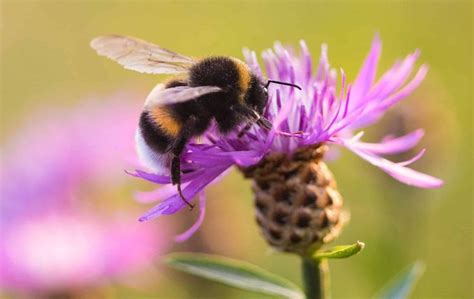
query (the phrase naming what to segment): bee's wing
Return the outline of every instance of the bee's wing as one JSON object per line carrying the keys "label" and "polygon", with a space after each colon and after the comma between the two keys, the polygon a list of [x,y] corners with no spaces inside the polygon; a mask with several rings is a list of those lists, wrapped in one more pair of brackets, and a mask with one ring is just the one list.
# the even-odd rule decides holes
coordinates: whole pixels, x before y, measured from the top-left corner
{"label": "bee's wing", "polygon": [[148,42],[135,38],[117,35],[108,35],[95,38],[91,42],[91,47],[96,50],[99,55],[105,56],[117,62],[126,68],[144,73],[161,74],[173,74],[186,72],[195,62],[192,58],[178,54]]}
{"label": "bee's wing", "polygon": [[145,107],[150,107],[173,104],[178,103],[189,101],[206,94],[222,91],[221,87],[211,86],[198,86],[194,87],[186,86],[180,86],[168,88],[164,88],[164,84],[158,84],[151,92],[148,96],[145,103]]}

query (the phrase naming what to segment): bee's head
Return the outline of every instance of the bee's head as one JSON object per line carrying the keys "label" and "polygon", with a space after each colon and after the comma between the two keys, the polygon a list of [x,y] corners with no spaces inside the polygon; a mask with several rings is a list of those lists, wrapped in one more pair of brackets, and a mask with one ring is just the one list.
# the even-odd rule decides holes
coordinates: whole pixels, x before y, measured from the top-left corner
{"label": "bee's head", "polygon": [[257,112],[262,115],[267,104],[268,100],[268,86],[273,83],[273,84],[277,84],[291,86],[301,90],[301,89],[298,85],[290,83],[273,80],[269,80],[265,83],[256,76],[252,74],[251,79],[251,83],[249,88],[247,92],[247,95],[245,99],[248,106]]}
{"label": "bee's head", "polygon": [[249,88],[246,93],[245,102],[249,107],[257,112],[261,115],[266,107],[268,100],[268,93],[267,88],[263,82],[259,78],[252,74]]}

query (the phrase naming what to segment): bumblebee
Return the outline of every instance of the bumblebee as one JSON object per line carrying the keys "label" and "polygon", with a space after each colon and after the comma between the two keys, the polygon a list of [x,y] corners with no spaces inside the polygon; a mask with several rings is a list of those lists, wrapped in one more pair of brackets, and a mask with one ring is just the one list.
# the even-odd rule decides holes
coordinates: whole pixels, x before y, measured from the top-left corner
{"label": "bumblebee", "polygon": [[91,41],[91,46],[100,55],[108,57],[128,69],[144,73],[159,74],[180,74],[185,76],[177,76],[163,84],[158,84],[147,97],[135,136],[137,153],[142,163],[158,173],[163,174],[170,173],[172,184],[177,186],[178,194],[189,207],[193,207],[182,194],[180,157],[190,139],[203,134],[209,127],[213,119],[216,123],[218,130],[223,134],[227,134],[245,123],[245,127],[239,132],[240,137],[255,124],[269,130],[273,125],[262,115],[268,100],[267,87],[271,82],[300,88],[294,84],[272,80],[264,82],[250,70],[246,63],[233,57],[219,56],[196,59],[176,53],[140,39],[117,35],[99,36]]}

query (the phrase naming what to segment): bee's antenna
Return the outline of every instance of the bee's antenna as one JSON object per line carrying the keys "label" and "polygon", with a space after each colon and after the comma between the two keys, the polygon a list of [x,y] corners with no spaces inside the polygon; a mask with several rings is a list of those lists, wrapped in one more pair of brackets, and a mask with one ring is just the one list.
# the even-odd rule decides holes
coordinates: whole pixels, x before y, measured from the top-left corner
{"label": "bee's antenna", "polygon": [[291,86],[296,88],[300,90],[302,90],[301,87],[295,84],[290,83],[286,82],[279,81],[275,80],[268,80],[266,85],[265,86],[267,89],[268,87],[271,83],[275,83],[277,84]]}

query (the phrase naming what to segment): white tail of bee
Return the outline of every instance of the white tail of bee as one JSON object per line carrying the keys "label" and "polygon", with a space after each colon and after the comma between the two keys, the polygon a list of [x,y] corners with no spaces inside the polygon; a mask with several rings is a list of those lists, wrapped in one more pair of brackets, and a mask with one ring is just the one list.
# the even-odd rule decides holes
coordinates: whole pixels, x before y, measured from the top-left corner
{"label": "white tail of bee", "polygon": [[169,175],[170,170],[169,170],[171,158],[169,153],[162,154],[158,153],[150,148],[145,141],[139,128],[136,131],[135,135],[136,151],[140,162],[147,170],[151,171],[156,174],[165,175]]}

